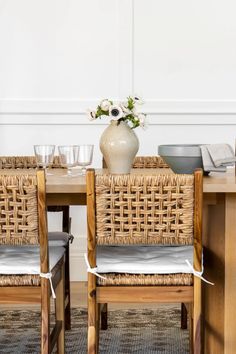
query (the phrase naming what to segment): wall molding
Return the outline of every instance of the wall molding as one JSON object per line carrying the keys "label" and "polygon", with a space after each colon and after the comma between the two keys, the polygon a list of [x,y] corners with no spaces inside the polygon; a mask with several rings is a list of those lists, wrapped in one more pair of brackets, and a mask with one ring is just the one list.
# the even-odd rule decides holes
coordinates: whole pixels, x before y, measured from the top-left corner
{"label": "wall molding", "polygon": [[[95,108],[99,102],[99,99],[78,100],[58,99],[27,100],[15,99],[0,99],[0,125],[92,125],[107,125],[107,120],[103,119],[90,122],[86,115],[88,107]],[[147,113],[148,117],[149,125],[236,125],[236,100],[159,100],[147,99],[142,109]]]}
{"label": "wall molding", "polygon": [[[100,102],[101,98],[79,100],[71,99],[61,99],[37,99],[33,100],[29,99],[0,99],[0,115],[11,115],[15,114],[22,115],[28,114],[33,115],[41,114],[41,115],[45,114],[80,115],[84,115],[89,108],[94,108]],[[232,100],[185,100],[169,100],[145,99],[145,105],[142,107],[147,114],[167,114],[171,115],[182,114],[197,114],[201,115],[214,114],[221,114],[225,115],[230,114],[236,114],[236,99]],[[125,99],[125,97],[121,98],[111,98],[115,101]]]}

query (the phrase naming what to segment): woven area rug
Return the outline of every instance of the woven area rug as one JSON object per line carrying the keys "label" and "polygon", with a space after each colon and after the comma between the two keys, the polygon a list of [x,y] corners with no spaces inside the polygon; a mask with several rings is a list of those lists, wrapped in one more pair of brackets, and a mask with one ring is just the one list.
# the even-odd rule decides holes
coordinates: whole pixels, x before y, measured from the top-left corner
{"label": "woven area rug", "polygon": [[[143,353],[148,354],[158,353],[167,354],[188,354],[188,330],[180,330],[180,311],[179,307],[173,306],[167,308],[158,306],[158,309],[134,310],[115,310],[109,311],[109,327],[107,331],[100,331],[100,353],[113,354]],[[40,349],[39,325],[40,317],[40,313],[35,310],[26,311],[22,310],[7,311],[1,311],[0,322],[1,327],[0,338],[0,353],[17,354],[39,353]],[[87,353],[87,311],[84,309],[74,308],[72,311],[72,329],[66,332],[66,353],[71,354]]]}

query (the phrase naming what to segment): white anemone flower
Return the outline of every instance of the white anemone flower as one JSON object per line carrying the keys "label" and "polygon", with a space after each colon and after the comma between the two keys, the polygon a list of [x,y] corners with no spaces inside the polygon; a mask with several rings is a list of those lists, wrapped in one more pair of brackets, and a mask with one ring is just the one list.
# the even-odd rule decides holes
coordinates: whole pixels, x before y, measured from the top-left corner
{"label": "white anemone flower", "polygon": [[142,99],[142,98],[137,95],[135,95],[132,97],[135,103],[142,105],[144,103]]}
{"label": "white anemone flower", "polygon": [[105,99],[101,101],[100,106],[103,111],[108,111],[111,106],[111,102],[107,99]]}
{"label": "white anemone flower", "polygon": [[123,117],[124,115],[122,109],[119,105],[111,105],[109,109],[109,116],[110,116],[115,120],[117,120]]}
{"label": "white anemone flower", "polygon": [[120,106],[123,112],[127,115],[128,114],[132,114],[132,111],[127,107],[126,107],[124,103],[121,103]]}
{"label": "white anemone flower", "polygon": [[140,126],[145,129],[146,127],[147,129],[147,124],[146,115],[142,113],[141,113],[136,117],[138,117]]}
{"label": "white anemone flower", "polygon": [[96,119],[96,112],[91,110],[88,110],[88,117],[90,121],[92,121]]}

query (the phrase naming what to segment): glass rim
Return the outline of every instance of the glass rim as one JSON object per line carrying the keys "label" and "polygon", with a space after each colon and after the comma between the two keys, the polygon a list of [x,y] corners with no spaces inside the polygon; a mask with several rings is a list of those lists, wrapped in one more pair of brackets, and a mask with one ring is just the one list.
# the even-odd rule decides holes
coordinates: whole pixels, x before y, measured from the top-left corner
{"label": "glass rim", "polygon": [[90,147],[94,147],[94,144],[81,144],[77,146],[83,147],[87,146]]}
{"label": "glass rim", "polygon": [[79,145],[75,145],[77,144],[73,145],[58,145],[58,148],[65,147],[79,147]]}
{"label": "glass rim", "polygon": [[57,145],[51,144],[35,144],[33,145],[34,147],[43,146],[54,147]]}

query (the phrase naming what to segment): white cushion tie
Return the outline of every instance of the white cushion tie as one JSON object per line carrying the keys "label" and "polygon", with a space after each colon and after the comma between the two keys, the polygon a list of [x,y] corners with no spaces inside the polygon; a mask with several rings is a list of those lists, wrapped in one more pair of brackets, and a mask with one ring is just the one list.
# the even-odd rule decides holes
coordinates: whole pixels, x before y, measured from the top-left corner
{"label": "white cushion tie", "polygon": [[106,277],[102,276],[98,273],[97,272],[97,267],[91,268],[91,267],[88,260],[87,254],[84,254],[85,261],[87,266],[87,272],[91,273],[102,279],[105,279],[106,281]]}
{"label": "white cushion tie", "polygon": [[205,282],[211,285],[213,285],[215,284],[211,282],[206,279],[202,276],[203,272],[203,270],[201,271],[196,271],[192,265],[187,258],[185,261],[188,265],[191,270],[192,274],[197,277],[204,281]]}
{"label": "white cushion tie", "polygon": [[49,279],[51,288],[52,296],[54,300],[56,297],[56,296],[53,286],[52,281],[51,277],[52,279],[52,274],[51,272],[47,273],[41,273],[40,271],[40,277],[44,278]]}

